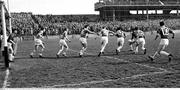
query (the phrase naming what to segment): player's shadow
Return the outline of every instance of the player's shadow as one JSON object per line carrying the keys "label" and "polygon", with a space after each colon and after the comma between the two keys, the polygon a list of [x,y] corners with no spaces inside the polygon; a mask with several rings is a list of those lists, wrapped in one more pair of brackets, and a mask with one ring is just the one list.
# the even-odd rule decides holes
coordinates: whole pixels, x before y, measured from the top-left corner
{"label": "player's shadow", "polygon": [[[143,55],[145,54],[138,52],[140,53],[135,54],[131,51],[121,51],[121,52],[117,54],[119,55],[137,55],[135,56],[139,55]],[[116,52],[107,52],[109,51],[106,52],[102,55],[107,56],[117,56]]]}
{"label": "player's shadow", "polygon": [[44,56],[40,58],[41,57],[32,57],[34,58],[28,57],[19,57],[14,59],[17,60],[25,60],[23,59],[31,60],[38,59],[36,60],[41,59],[67,59],[80,58],[94,57],[99,57],[96,55],[85,55],[81,57],[77,56],[79,55],[76,55],[72,56],[68,56],[66,57],[62,56],[58,57],[54,56],[53,58],[53,56],[49,57],[51,56],[47,57],[49,56]]}

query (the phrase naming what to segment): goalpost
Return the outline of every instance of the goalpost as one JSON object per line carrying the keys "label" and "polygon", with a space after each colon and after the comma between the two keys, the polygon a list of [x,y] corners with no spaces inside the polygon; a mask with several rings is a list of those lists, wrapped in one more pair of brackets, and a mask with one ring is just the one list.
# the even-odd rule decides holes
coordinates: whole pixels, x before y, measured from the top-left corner
{"label": "goalpost", "polygon": [[[3,54],[5,66],[7,68],[9,68],[9,60],[8,47],[7,38],[8,40],[7,32],[6,19],[8,19],[7,21],[9,25],[8,29],[9,27],[9,33],[11,34],[12,33],[11,24],[11,20],[10,13],[6,7],[5,2],[1,0],[0,1],[0,5],[1,11],[0,9],[1,13],[1,20],[3,35],[3,42],[2,40],[3,46],[3,53],[2,51]],[[8,18],[6,18],[5,14],[6,15],[8,15]]]}

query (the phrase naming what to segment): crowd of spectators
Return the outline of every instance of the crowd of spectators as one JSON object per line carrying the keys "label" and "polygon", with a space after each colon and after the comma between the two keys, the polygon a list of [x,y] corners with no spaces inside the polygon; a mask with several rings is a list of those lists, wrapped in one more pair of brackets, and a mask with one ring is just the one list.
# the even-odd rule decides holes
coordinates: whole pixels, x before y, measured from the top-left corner
{"label": "crowd of spectators", "polygon": [[26,35],[33,34],[33,30],[38,29],[38,26],[34,21],[31,16],[33,14],[31,13],[13,13],[11,14],[12,20],[11,18],[12,22],[12,28],[18,30],[18,33],[22,35]]}
{"label": "crowd of spectators", "polygon": [[[70,21],[72,22],[66,21],[60,21],[63,19],[59,19],[53,18],[53,16],[50,17],[52,18],[48,18],[49,16],[45,18],[41,16],[42,17],[35,16],[39,19],[38,20],[41,24],[42,25],[46,27],[49,32],[51,31],[54,32],[50,34],[57,34],[62,32],[62,31],[65,27],[69,28],[72,33],[79,33],[82,29],[84,25],[89,24],[91,28],[92,31],[98,32],[101,28],[101,27],[106,26],[111,30],[116,30],[114,29],[120,26],[122,27],[124,31],[130,31],[133,27],[137,26],[143,30],[144,31],[157,30],[159,26],[158,22],[162,19],[148,20],[149,21],[145,20],[131,20],[117,21],[113,22],[109,21],[98,21],[100,20],[91,22],[82,21],[84,22]],[[165,21],[168,27],[172,28],[173,29],[179,29],[180,27],[180,19],[166,19]],[[54,19],[59,20],[59,21],[54,22]],[[56,15],[55,17],[57,17]]]}
{"label": "crowd of spectators", "polygon": [[[159,26],[158,25],[158,21],[159,23],[160,19],[152,20],[133,20],[115,21],[116,22],[108,21],[99,21],[98,19],[94,19],[94,22],[88,19],[97,18],[97,16],[87,16],[86,14],[87,19],[79,18],[78,17],[79,21],[76,21],[78,15],[74,16],[68,16],[48,15],[34,15],[31,13],[16,13],[12,14],[12,15],[12,23],[13,29],[15,29],[19,31],[19,34],[24,35],[31,35],[36,34],[39,30],[46,29],[46,34],[51,35],[56,35],[62,33],[65,28],[69,28],[69,29],[71,32],[71,34],[78,34],[86,24],[90,25],[92,31],[98,32],[103,26],[105,26],[110,30],[114,31],[119,26],[123,28],[123,30],[128,32],[133,28],[136,26],[138,26],[141,30],[146,31],[150,31],[157,30]],[[173,29],[179,29],[180,27],[180,19],[167,19],[165,20],[164,20],[167,26]],[[70,17],[71,19],[72,20],[68,21]],[[74,17],[75,19],[71,18]],[[83,16],[78,16],[81,17]]]}

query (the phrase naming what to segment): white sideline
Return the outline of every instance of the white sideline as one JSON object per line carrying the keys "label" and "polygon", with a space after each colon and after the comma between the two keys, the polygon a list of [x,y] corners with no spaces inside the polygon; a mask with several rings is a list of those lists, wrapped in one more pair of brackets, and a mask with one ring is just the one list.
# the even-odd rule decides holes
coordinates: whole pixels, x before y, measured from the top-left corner
{"label": "white sideline", "polygon": [[[110,59],[114,59],[119,61],[131,63],[141,66],[149,68],[156,69],[163,71],[168,72],[166,69],[154,67],[153,66],[145,65],[137,63],[135,63],[125,60],[113,57],[107,56],[102,56]],[[79,52],[75,50],[69,49],[71,51],[79,53]],[[89,53],[85,53],[87,54],[94,55],[90,53]]]}
{"label": "white sideline", "polygon": [[77,84],[63,84],[59,85],[47,86],[41,88],[55,88],[58,87],[56,88],[63,87],[70,87],[84,85],[96,84],[101,83],[111,82],[115,82],[119,80],[128,79],[135,79],[141,77],[153,75],[161,74],[166,73],[170,73],[168,72],[165,71],[161,72],[155,72],[144,74],[133,75],[133,76],[121,78],[115,79],[104,80],[100,81],[96,81],[84,82]]}
{"label": "white sideline", "polygon": [[9,86],[8,80],[10,72],[8,68],[6,71],[6,75],[3,83],[3,87],[1,88],[7,88],[7,86]]}

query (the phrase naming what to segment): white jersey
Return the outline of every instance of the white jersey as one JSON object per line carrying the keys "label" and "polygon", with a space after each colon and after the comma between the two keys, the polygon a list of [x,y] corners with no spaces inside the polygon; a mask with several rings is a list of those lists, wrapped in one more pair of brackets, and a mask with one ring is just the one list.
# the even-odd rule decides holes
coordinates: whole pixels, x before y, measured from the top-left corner
{"label": "white jersey", "polygon": [[119,30],[116,32],[116,36],[119,38],[123,37],[124,38],[125,37],[125,33],[123,31]]}
{"label": "white jersey", "polygon": [[102,36],[108,36],[109,34],[109,30],[106,29],[102,29],[100,33],[101,33]]}
{"label": "white jersey", "polygon": [[64,41],[67,37],[68,33],[69,32],[65,31],[64,32],[61,36],[60,34],[60,39],[64,39]]}
{"label": "white jersey", "polygon": [[45,38],[43,36],[43,32],[42,31],[36,35],[34,41],[35,41],[35,45],[43,45],[43,41],[41,39]]}
{"label": "white jersey", "polygon": [[68,47],[67,43],[66,42],[67,37],[68,33],[67,31],[64,31],[62,35],[60,35],[60,41],[59,42],[60,46],[64,46]]}
{"label": "white jersey", "polygon": [[145,36],[143,31],[139,30],[138,29],[137,34],[138,38],[144,38]]}

